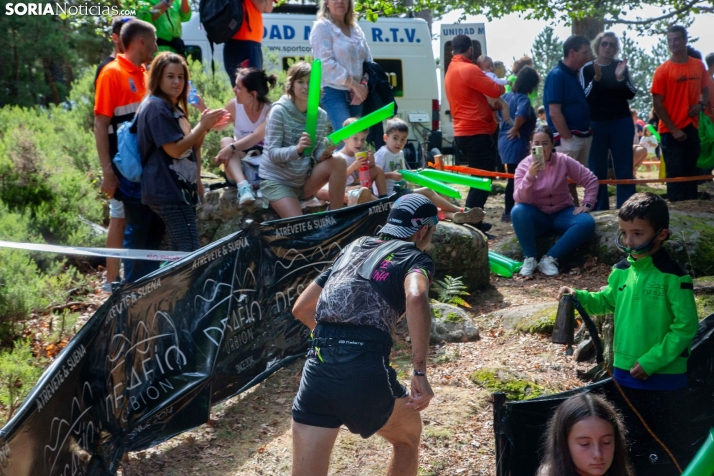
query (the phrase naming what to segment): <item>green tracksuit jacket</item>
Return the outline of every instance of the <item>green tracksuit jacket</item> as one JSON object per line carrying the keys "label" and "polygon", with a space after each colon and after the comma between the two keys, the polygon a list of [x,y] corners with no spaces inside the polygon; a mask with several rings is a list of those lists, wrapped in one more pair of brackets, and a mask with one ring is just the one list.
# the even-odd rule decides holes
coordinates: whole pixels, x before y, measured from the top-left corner
{"label": "green tracksuit jacket", "polygon": [[637,361],[647,374],[686,374],[690,345],[698,329],[698,318],[694,299],[692,279],[677,263],[672,260],[663,248],[651,256],[637,260],[629,257],[616,264],[608,279],[608,287],[600,292],[577,291],[576,295],[586,312],[594,314],[605,314],[614,313],[614,366],[628,372]]}
{"label": "green tracksuit jacket", "polygon": [[[165,13],[153,20],[151,17],[151,10],[154,6],[159,4],[161,0],[150,0],[151,5],[140,9],[137,13],[138,18],[153,24],[156,29],[156,37],[169,41],[175,38],[181,38],[182,34],[182,22],[187,22],[191,19],[192,13],[190,9],[187,13],[180,12],[181,0],[174,0],[172,5],[167,9]],[[158,51],[173,51],[169,46],[160,46]]]}

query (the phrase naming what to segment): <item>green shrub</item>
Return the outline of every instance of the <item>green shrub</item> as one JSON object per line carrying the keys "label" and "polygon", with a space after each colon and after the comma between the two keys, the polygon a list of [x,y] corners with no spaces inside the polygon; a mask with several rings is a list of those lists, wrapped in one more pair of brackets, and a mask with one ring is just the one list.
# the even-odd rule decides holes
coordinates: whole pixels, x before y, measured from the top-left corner
{"label": "green shrub", "polygon": [[34,358],[29,343],[25,341],[16,341],[14,349],[0,352],[0,401],[6,408],[2,420],[2,425],[11,418],[14,412],[19,406],[41,376],[44,368],[44,362]]}
{"label": "green shrub", "polygon": [[[99,169],[93,135],[77,124],[74,117],[66,109],[53,107],[45,110],[14,107],[0,108],[0,123],[4,125],[0,135],[0,201],[6,205],[7,209],[28,216],[29,233],[42,235],[47,242],[83,246],[97,243],[88,226],[77,219],[80,215],[94,222],[103,222],[103,204],[100,199],[96,173]],[[5,231],[0,228],[0,239],[5,239]]]}

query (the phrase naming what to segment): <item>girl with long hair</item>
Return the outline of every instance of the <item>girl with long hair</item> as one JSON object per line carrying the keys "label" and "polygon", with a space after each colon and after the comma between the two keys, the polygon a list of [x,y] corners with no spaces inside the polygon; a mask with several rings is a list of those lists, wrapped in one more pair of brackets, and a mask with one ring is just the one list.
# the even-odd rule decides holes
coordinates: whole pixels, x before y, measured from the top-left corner
{"label": "girl with long hair", "polygon": [[144,165],[141,184],[142,192],[142,203],[149,206],[164,222],[169,241],[169,248],[176,251],[192,252],[199,248],[199,242],[194,208],[198,202],[198,185],[200,168],[197,162],[198,149],[206,133],[214,126],[227,120],[227,111],[223,109],[210,110],[206,109],[202,112],[199,124],[192,129],[186,117],[189,73],[184,57],[174,53],[164,52],[156,56],[152,63],[146,99],[140,107],[137,120],[137,136],[140,154]]}
{"label": "girl with long hair", "polygon": [[634,474],[627,457],[626,430],[621,417],[612,404],[600,396],[588,393],[584,393],[565,400],[558,408],[549,421],[544,440],[544,458],[536,476],[633,476]]}

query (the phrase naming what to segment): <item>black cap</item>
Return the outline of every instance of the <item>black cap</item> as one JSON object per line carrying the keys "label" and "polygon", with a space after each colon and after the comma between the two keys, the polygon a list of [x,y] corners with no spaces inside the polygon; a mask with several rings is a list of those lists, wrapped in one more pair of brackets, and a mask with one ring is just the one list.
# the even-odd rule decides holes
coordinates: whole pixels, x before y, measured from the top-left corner
{"label": "black cap", "polygon": [[395,202],[388,217],[386,226],[381,229],[380,234],[388,235],[397,238],[409,238],[418,232],[423,226],[438,224],[438,219],[437,215],[438,211],[436,205],[423,195],[412,193],[401,197]]}

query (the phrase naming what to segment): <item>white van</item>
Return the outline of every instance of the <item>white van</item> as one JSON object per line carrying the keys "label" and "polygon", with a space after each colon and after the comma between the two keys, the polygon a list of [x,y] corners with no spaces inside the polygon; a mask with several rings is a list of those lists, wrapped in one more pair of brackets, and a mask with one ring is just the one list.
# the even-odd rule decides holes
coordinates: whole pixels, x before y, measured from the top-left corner
{"label": "white van", "polygon": [[453,128],[453,121],[450,112],[450,107],[445,93],[444,84],[444,77],[453,57],[451,44],[454,37],[461,34],[465,34],[471,38],[473,46],[473,58],[475,59],[482,54],[487,55],[486,45],[485,26],[483,23],[463,23],[459,24],[441,24],[440,41],[440,47],[441,59],[439,65],[441,84],[441,106],[440,119],[443,145],[442,152],[452,154],[454,153],[453,146],[454,135]]}
{"label": "white van", "polygon": [[[437,69],[431,45],[431,37],[427,24],[423,19],[399,18],[379,18],[377,22],[360,21],[359,25],[364,32],[374,59],[390,77],[398,106],[398,116],[410,124],[410,138],[417,151],[422,149],[418,144],[427,141],[430,131],[439,129],[439,107],[437,77]],[[309,37],[316,15],[284,13],[264,14],[264,29],[263,48],[277,54],[283,69],[287,69],[289,58],[300,58],[313,55]],[[223,45],[215,45],[212,57],[209,43],[201,26],[199,15],[195,14],[183,27],[183,39],[187,48],[187,53],[202,61],[210,72],[211,58],[215,63],[216,71],[223,71]]]}

